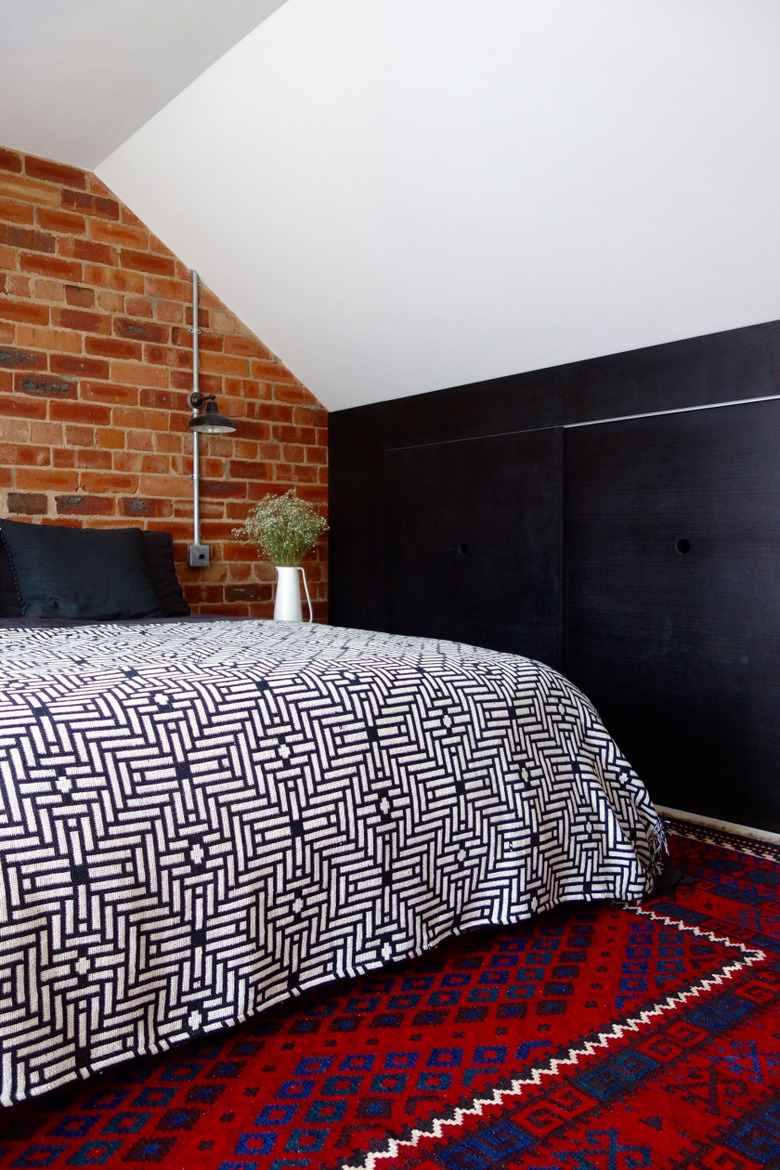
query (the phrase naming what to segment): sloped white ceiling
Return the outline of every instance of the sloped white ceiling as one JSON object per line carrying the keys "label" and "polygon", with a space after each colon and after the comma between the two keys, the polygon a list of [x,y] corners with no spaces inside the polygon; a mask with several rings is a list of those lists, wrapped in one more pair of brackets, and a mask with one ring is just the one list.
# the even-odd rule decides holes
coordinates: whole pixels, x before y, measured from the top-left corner
{"label": "sloped white ceiling", "polygon": [[285,0],[0,0],[0,144],[88,169],[95,166]]}
{"label": "sloped white ceiling", "polygon": [[94,168],[103,180],[151,226],[332,410],[780,318],[780,5],[774,0],[373,0],[287,0]]}

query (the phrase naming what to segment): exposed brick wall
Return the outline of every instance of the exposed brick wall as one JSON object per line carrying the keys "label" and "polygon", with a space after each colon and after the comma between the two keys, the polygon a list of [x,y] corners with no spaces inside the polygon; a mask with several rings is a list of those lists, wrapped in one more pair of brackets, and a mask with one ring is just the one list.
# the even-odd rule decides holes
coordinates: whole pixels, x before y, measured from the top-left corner
{"label": "exposed brick wall", "polygon": [[[201,539],[212,547],[212,565],[203,571],[186,568],[186,546],[192,542],[192,447],[187,396],[192,387],[191,272],[90,172],[0,148],[0,516],[91,526],[134,525],[173,532],[180,577],[194,611],[271,616],[274,570],[248,547],[232,539],[231,531],[266,492],[283,492],[294,486],[301,496],[327,507],[327,413],[309,391],[202,283],[199,296],[200,389],[217,395],[220,412],[236,420],[236,434],[201,438]],[[327,614],[327,539],[304,562],[318,620]]]}

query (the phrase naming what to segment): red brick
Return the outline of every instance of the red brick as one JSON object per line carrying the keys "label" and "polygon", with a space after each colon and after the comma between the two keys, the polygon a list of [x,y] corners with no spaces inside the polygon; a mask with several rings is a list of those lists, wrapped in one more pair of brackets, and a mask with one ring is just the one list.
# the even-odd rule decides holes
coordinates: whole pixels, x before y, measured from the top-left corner
{"label": "red brick", "polygon": [[134,296],[127,298],[125,308],[127,314],[129,318],[143,318],[151,320],[155,315],[152,302],[148,296]]}
{"label": "red brick", "polygon": [[84,283],[100,289],[115,290],[122,293],[143,291],[144,282],[143,274],[124,271],[119,268],[111,268],[86,262],[84,265],[83,276]]}
{"label": "red brick", "polygon": [[232,480],[270,480],[273,478],[269,468],[265,463],[234,460],[229,461],[229,473]]}
{"label": "red brick", "polygon": [[37,273],[46,276],[55,276],[67,281],[80,282],[82,278],[82,266],[80,262],[34,253],[23,253],[20,257],[20,267],[23,272]]}
{"label": "red brick", "polygon": [[1,244],[0,249],[0,267],[3,277],[3,291],[5,295],[25,298],[29,297],[31,289],[31,277],[17,275],[17,263],[18,255],[16,250]]}
{"label": "red brick", "polygon": [[[151,432],[159,430],[168,431],[168,416],[165,412],[150,411],[135,407],[127,408],[115,406],[112,417],[112,421],[115,426],[133,432],[134,437],[137,435],[143,445],[132,449],[150,450],[152,442]],[[128,435],[128,448],[130,448],[130,435]]]}
{"label": "red brick", "polygon": [[23,163],[22,156],[17,152],[4,148],[0,147],[0,170],[21,174],[23,167]]}
{"label": "red brick", "polygon": [[63,211],[59,209],[43,208],[39,207],[35,210],[38,224],[44,230],[59,233],[69,233],[73,235],[83,235],[86,230],[86,217],[73,212]]}
{"label": "red brick", "polygon": [[89,381],[81,384],[81,396],[84,401],[106,403],[124,406],[135,406],[138,402],[138,390],[133,386],[119,385],[112,381],[100,382]]}
{"label": "red brick", "polygon": [[80,335],[67,330],[57,329],[48,326],[30,325],[19,323],[16,327],[16,340],[18,345],[30,350],[40,350],[44,355],[53,351],[78,354],[82,351],[82,339]]}
{"label": "red brick", "polygon": [[247,359],[226,354],[212,353],[206,351],[201,354],[200,361],[200,367],[203,373],[242,378],[249,374],[249,364]]}
{"label": "red brick", "polygon": [[184,426],[191,416],[191,411],[186,401],[187,397],[183,392],[177,392],[169,390],[144,388],[140,390],[139,400],[141,406],[163,410],[181,412],[182,422]]}
{"label": "red brick", "polygon": [[53,372],[69,375],[80,375],[87,376],[93,379],[107,380],[109,376],[109,365],[107,361],[95,358],[57,355],[51,355],[50,362],[50,367]]}
{"label": "red brick", "polygon": [[272,437],[280,442],[301,444],[305,445],[314,443],[316,439],[316,430],[312,427],[302,427],[285,424],[277,424],[272,427]]}
{"label": "red brick", "polygon": [[260,403],[272,401],[272,387],[270,383],[264,382],[258,382],[252,379],[237,379],[226,377],[224,381],[224,391],[232,396],[248,400],[244,405],[244,412],[249,413],[249,401],[256,417],[261,412]]}
{"label": "red brick", "polygon": [[27,301],[11,300],[3,297],[0,301],[0,318],[9,320],[41,325],[48,325],[50,317],[50,312],[47,306]]}
{"label": "red brick", "polygon": [[[293,413],[293,407],[275,403],[270,403],[261,407],[258,412],[262,417],[271,419],[274,423],[283,422],[291,422]],[[247,404],[249,409],[252,404]]]}
{"label": "red brick", "polygon": [[16,469],[16,487],[22,490],[39,491],[54,491],[75,492],[78,487],[78,472],[63,469],[45,468],[20,468]]}
{"label": "red brick", "polygon": [[148,231],[144,228],[124,224],[107,220],[97,220],[91,219],[89,225],[89,234],[92,239],[117,246],[123,244],[144,250],[148,243]]}
{"label": "red brick", "polygon": [[[219,335],[207,332],[199,335],[199,351],[204,352],[221,352],[223,348],[223,338]],[[192,330],[183,326],[171,329],[171,343],[190,351],[192,350]]]}
{"label": "red brick", "polygon": [[24,176],[13,174],[4,174],[2,181],[4,195],[24,202],[49,206],[57,206],[60,198],[59,191],[54,187],[47,183]]}
{"label": "red brick", "polygon": [[35,252],[50,254],[54,253],[56,245],[55,237],[47,233],[15,225],[0,226],[0,243],[4,243],[10,247],[24,249]]}
{"label": "red brick", "polygon": [[301,385],[285,385],[276,383],[274,386],[274,399],[278,402],[298,405],[307,403],[312,401],[312,396],[308,390]]}
{"label": "red brick", "polygon": [[[190,303],[192,291],[190,282],[177,280],[164,276],[148,275],[146,284],[148,293],[153,296]],[[200,322],[201,328],[207,328],[207,321],[202,313]],[[191,321],[191,310],[189,320]],[[189,319],[185,315],[185,320]]]}
{"label": "red brick", "polygon": [[88,336],[85,340],[85,349],[87,353],[98,356],[131,360],[140,360],[142,356],[142,346],[138,343],[131,342],[112,337]]}
{"label": "red brick", "polygon": [[171,515],[173,510],[170,501],[165,499],[141,497],[137,496],[126,497],[119,499],[119,510],[120,514],[140,520],[155,517],[167,517]]}
{"label": "red brick", "polygon": [[[186,450],[188,457],[192,454],[192,437],[186,426],[186,421],[182,420],[180,429],[163,432],[155,432],[153,445],[155,450],[168,455],[180,455]],[[171,420],[171,425],[176,428],[182,416],[173,416]],[[184,419],[190,418],[188,412]]]}
{"label": "red brick", "polygon": [[54,449],[54,466],[61,467],[89,468],[94,469],[111,470],[112,466],[111,452],[85,448],[75,448],[65,447]]}
{"label": "red brick", "polygon": [[95,301],[95,294],[94,289],[69,285],[65,287],[65,297],[68,304],[82,308],[93,308]]}
{"label": "red brick", "polygon": [[65,442],[70,446],[72,445],[84,447],[91,447],[95,445],[96,433],[94,427],[86,426],[77,424],[65,427]]}
{"label": "red brick", "polygon": [[230,585],[226,587],[225,592],[226,599],[230,602],[241,600],[248,601],[255,601],[268,598],[269,586],[265,586],[256,584],[243,584],[241,585]]}
{"label": "red brick", "polygon": [[106,219],[115,220],[119,219],[119,203],[114,199],[92,195],[85,192],[73,190],[62,190],[61,195],[61,206],[79,210],[90,216],[99,216]]}
{"label": "red brick", "polygon": [[132,473],[156,475],[166,474],[170,469],[168,458],[164,455],[156,455],[135,451],[113,451],[112,456],[112,465],[115,470]]}
{"label": "red brick", "polygon": [[39,157],[29,155],[25,156],[25,173],[32,178],[39,179],[61,186],[67,186],[84,189],[86,185],[86,176],[85,172],[77,168]]}
{"label": "red brick", "polygon": [[51,449],[47,447],[2,443],[0,447],[0,462],[16,466],[21,465],[38,467],[51,465]]}
{"label": "red brick", "polygon": [[139,489],[142,495],[163,498],[188,498],[192,496],[192,485],[187,477],[174,475],[168,476],[142,475],[140,478]]}
{"label": "red brick", "polygon": [[123,450],[125,446],[125,432],[119,428],[113,427],[100,427],[96,432],[96,441],[98,446],[112,450],[115,453]]}
{"label": "red brick", "polygon": [[115,515],[116,509],[114,498],[74,494],[55,497],[56,510],[58,515]]}
{"label": "red brick", "polygon": [[36,278],[26,278],[30,286],[22,295],[28,297],[32,295],[36,300],[61,303],[65,301],[65,285],[61,280],[42,277]]}
{"label": "red brick", "polygon": [[120,262],[122,267],[161,276],[171,277],[175,271],[175,264],[170,255],[163,256],[147,252],[143,252],[132,249],[120,249]]}
{"label": "red brick", "polygon": [[167,342],[169,338],[169,331],[165,326],[144,320],[134,320],[127,318],[117,318],[113,323],[115,333],[120,337],[131,340],[151,342],[159,344]]}
{"label": "red brick", "polygon": [[[182,321],[184,317],[184,308],[182,304],[173,301],[158,299],[156,305],[156,316],[159,321],[167,324],[176,325]],[[128,303],[128,311],[132,307]]]}
{"label": "red brick", "polygon": [[27,204],[0,195],[0,221],[28,225],[32,225],[34,221],[34,211],[32,207]]}
{"label": "red brick", "polygon": [[114,314],[122,311],[124,306],[124,297],[121,291],[117,291],[105,289],[102,289],[97,292],[97,306],[102,310]]}
{"label": "red brick", "polygon": [[[30,429],[32,424],[30,420],[22,418],[13,418],[7,417],[2,420],[2,437],[9,442],[27,442],[31,440]],[[10,378],[8,382],[7,392],[10,393],[12,389],[12,381]],[[0,374],[0,380],[5,376]],[[45,425],[40,423],[37,425]]]}
{"label": "red brick", "polygon": [[55,308],[52,312],[52,319],[54,324],[65,328],[79,331],[107,335],[111,333],[111,319],[105,315],[72,308],[61,309]]}
{"label": "red brick", "polygon": [[[280,383],[290,384],[298,388],[298,381],[290,371],[279,362],[258,359],[251,361],[251,374],[254,379],[269,381],[275,384]],[[305,397],[297,398],[293,401],[310,400],[311,396],[304,388],[300,387]]]}
{"label": "red brick", "polygon": [[12,418],[29,419],[46,419],[46,402],[36,401],[32,398],[8,398],[5,394],[0,396],[0,413]]}
{"label": "red brick", "polygon": [[261,442],[270,440],[271,434],[271,428],[269,423],[243,418],[236,417],[236,435],[241,439],[252,440],[256,442]]}
{"label": "red brick", "polygon": [[[119,407],[114,413],[113,420],[117,428],[121,428],[125,438],[125,446],[128,451],[137,452],[150,452],[157,449],[156,445],[159,440],[167,438],[167,433],[161,433],[160,429],[152,427],[148,421],[144,430],[127,428],[126,421],[121,415]],[[161,426],[166,427],[164,418]]]}
{"label": "red brick", "polygon": [[154,366],[142,362],[126,361],[113,361],[111,372],[112,380],[137,386],[168,388],[169,383],[167,368]]}
{"label": "red brick", "polygon": [[20,349],[0,347],[0,366],[7,368],[38,370],[45,369],[47,362],[46,355],[38,352],[30,352]]}
{"label": "red brick", "polygon": [[318,405],[300,405],[293,408],[292,419],[294,424],[304,426],[313,426],[327,429],[328,423],[328,415],[326,410]]}
{"label": "red brick", "polygon": [[9,513],[19,515],[46,515],[48,510],[48,497],[43,493],[31,493],[9,492],[7,503]]}
{"label": "red brick", "polygon": [[132,494],[137,490],[138,476],[124,473],[96,471],[85,471],[81,473],[81,486],[86,492],[109,493],[125,493]]}
{"label": "red brick", "polygon": [[191,356],[184,351],[169,346],[145,345],[143,351],[144,360],[152,364],[163,365],[172,368],[182,368],[189,369],[191,365]]}
{"label": "red brick", "polygon": [[274,477],[280,485],[296,486],[299,491],[306,483],[312,484],[317,482],[317,468],[313,466],[306,466],[278,463],[274,465]]}
{"label": "red brick", "polygon": [[267,360],[271,355],[256,339],[237,335],[226,335],[224,341],[224,349],[226,353],[262,360]]}
{"label": "red brick", "polygon": [[78,401],[52,401],[49,410],[50,419],[66,422],[77,422],[85,425],[89,423],[100,426],[108,426],[111,422],[111,411],[109,407],[84,402]]}
{"label": "red brick", "polygon": [[108,245],[71,237],[61,237],[58,249],[60,255],[107,266],[117,266],[117,250]]}
{"label": "red brick", "polygon": [[56,377],[51,374],[24,374],[20,373],[15,376],[14,387],[15,392],[40,398],[69,399],[76,399],[76,385],[71,381]]}
{"label": "red brick", "polygon": [[31,419],[28,424],[30,441],[39,445],[44,445],[50,447],[61,446],[64,441],[63,427],[59,422]]}
{"label": "red brick", "polygon": [[244,498],[247,494],[247,485],[233,479],[229,480],[201,478],[200,483],[201,494],[206,497],[229,499]]}

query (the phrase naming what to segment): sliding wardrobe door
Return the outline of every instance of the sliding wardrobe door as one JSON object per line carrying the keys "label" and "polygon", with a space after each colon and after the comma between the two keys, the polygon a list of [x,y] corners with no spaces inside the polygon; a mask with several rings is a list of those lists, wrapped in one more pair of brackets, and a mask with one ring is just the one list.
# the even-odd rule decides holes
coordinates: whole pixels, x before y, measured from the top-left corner
{"label": "sliding wardrobe door", "polygon": [[389,450],[385,456],[386,512],[386,597],[390,631],[457,640],[525,655],[556,665],[559,656],[562,431],[550,429]]}
{"label": "sliding wardrobe door", "polygon": [[658,804],[780,831],[780,401],[760,402],[574,428],[566,432],[564,670],[592,699]]}

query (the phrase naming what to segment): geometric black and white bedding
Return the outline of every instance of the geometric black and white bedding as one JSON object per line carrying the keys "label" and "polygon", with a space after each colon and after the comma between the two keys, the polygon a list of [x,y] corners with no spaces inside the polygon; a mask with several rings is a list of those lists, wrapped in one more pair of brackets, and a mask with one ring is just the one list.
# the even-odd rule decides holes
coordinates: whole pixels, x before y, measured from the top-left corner
{"label": "geometric black and white bedding", "polygon": [[222,620],[205,623],[172,622],[0,630],[0,1041],[2,1045],[2,1103],[6,1105],[122,1061],[231,1024],[304,989],[417,954],[452,934],[485,924],[516,922],[572,899],[638,899],[648,890],[663,847],[663,829],[643,786],[582,694],[553,670],[523,658],[451,643],[289,622]]}

